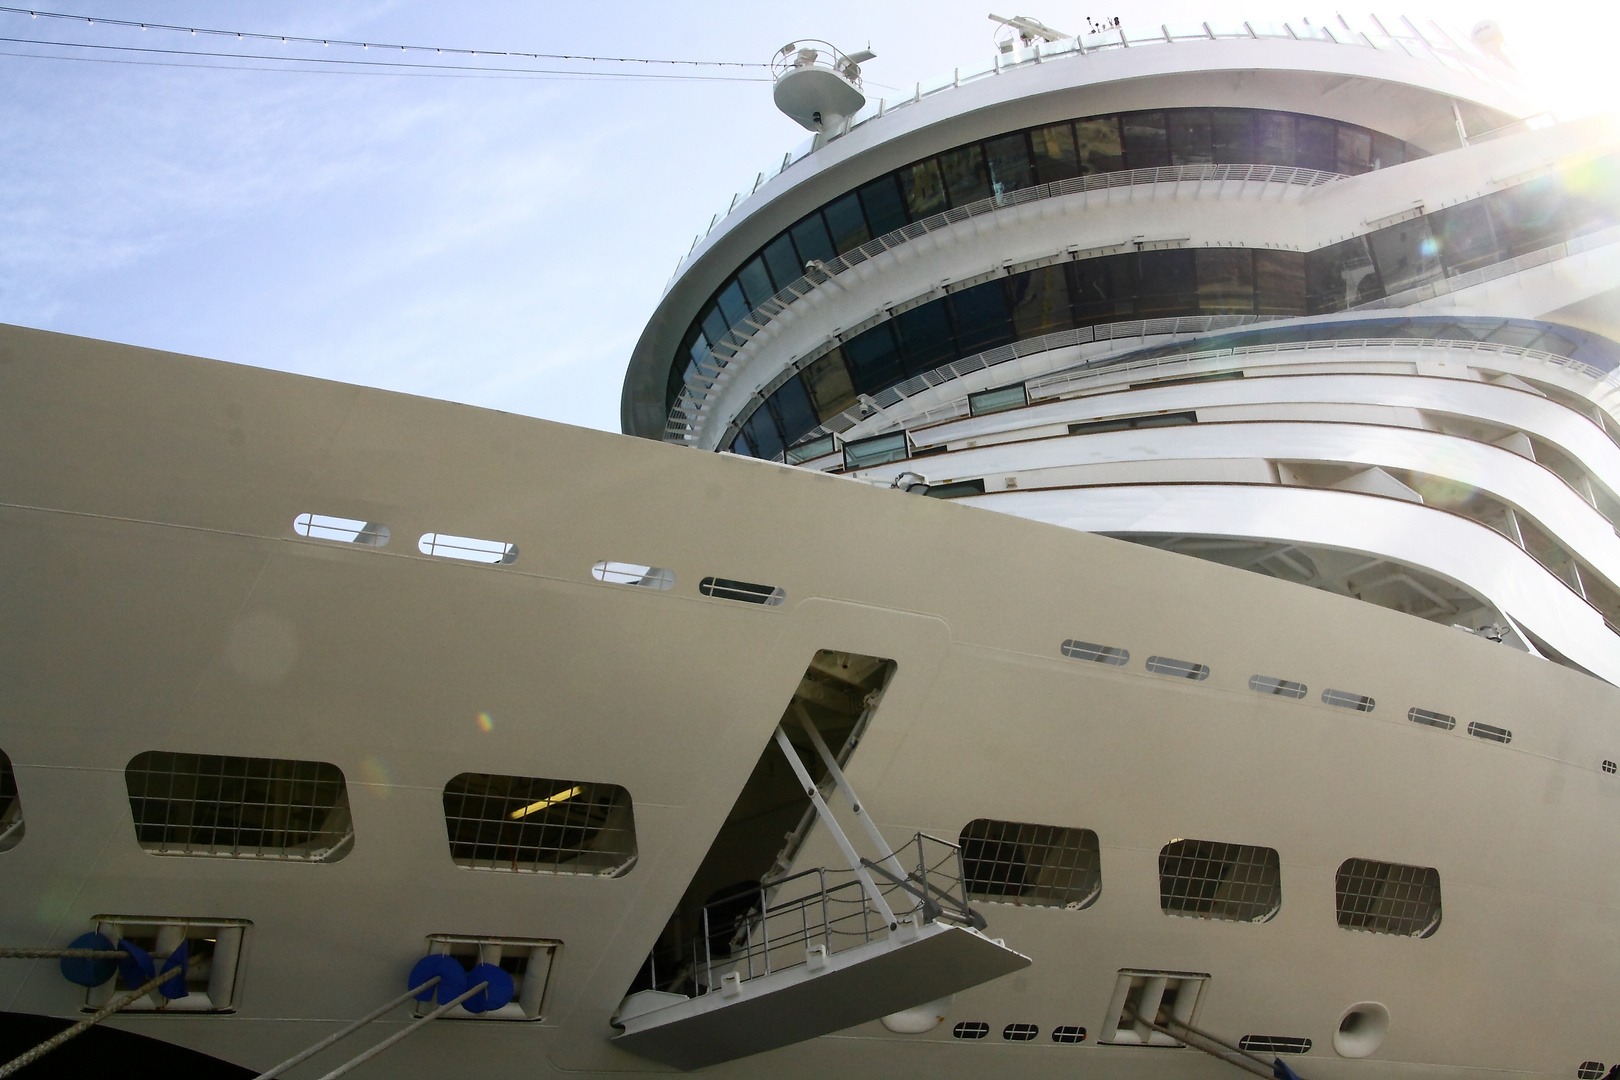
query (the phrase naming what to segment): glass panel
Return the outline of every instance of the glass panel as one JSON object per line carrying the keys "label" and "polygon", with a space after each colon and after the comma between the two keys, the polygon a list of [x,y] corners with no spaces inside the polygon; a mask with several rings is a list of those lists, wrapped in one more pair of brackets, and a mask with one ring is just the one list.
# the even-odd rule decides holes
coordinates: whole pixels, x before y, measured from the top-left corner
{"label": "glass panel", "polygon": [[1373,169],[1384,168],[1403,163],[1407,156],[1404,142],[1389,136],[1374,132],[1372,136],[1372,165]]}
{"label": "glass panel", "polygon": [[794,249],[791,239],[787,233],[782,233],[763,249],[763,255],[766,265],[778,290],[783,289],[803,275],[803,266]]}
{"label": "glass panel", "polygon": [[1372,232],[1367,238],[1385,290],[1389,294],[1400,292],[1439,278],[1442,272],[1438,256],[1438,248],[1425,218],[1417,218]]}
{"label": "glass panel", "polygon": [[1295,119],[1291,114],[1262,112],[1255,117],[1255,163],[1272,165],[1289,166],[1296,164],[1295,140]]}
{"label": "glass panel", "polygon": [[1247,110],[1216,109],[1211,112],[1211,138],[1214,161],[1218,164],[1248,164],[1255,162],[1254,141],[1254,114]]}
{"label": "glass panel", "polygon": [[1012,314],[1015,336],[1020,340],[1071,328],[1074,323],[1063,266],[1055,265],[1027,272],[1009,279],[1013,310]]}
{"label": "glass panel", "polygon": [[1297,151],[1296,164],[1300,167],[1332,172],[1337,164],[1337,125],[1329,120],[1303,116],[1297,118]]}
{"label": "glass panel", "polygon": [[1196,250],[1195,255],[1199,312],[1205,314],[1252,314],[1255,308],[1254,266],[1251,252],[1246,249],[1230,249],[1211,248]]}
{"label": "glass panel", "polygon": [[744,319],[751,309],[737,281],[733,279],[722,289],[717,297],[717,304],[728,327],[734,327]]}
{"label": "glass panel", "polygon": [[1026,133],[1019,132],[984,143],[992,191],[999,195],[1033,186],[1033,173],[1028,150]]}
{"label": "glass panel", "polygon": [[1198,310],[1197,283],[1194,252],[1182,250],[1141,252],[1137,257],[1138,289],[1137,309],[1139,316],[1146,318],[1196,314]]}
{"label": "glass panel", "polygon": [[702,329],[704,334],[711,346],[723,341],[729,328],[723,316],[715,305],[711,305],[704,315],[702,321]]}
{"label": "glass panel", "polygon": [[828,434],[812,441],[790,448],[787,452],[786,459],[788,464],[798,464],[833,453],[837,448],[833,434]]}
{"label": "glass panel", "polygon": [[1078,324],[1085,325],[1109,321],[1134,314],[1134,288],[1130,255],[1116,255],[1072,263],[1073,285],[1072,294],[1075,299],[1075,313]]}
{"label": "glass panel", "polygon": [[812,260],[826,261],[835,257],[836,252],[833,247],[820,213],[813,213],[792,227],[790,232],[799,256],[806,263]]}
{"label": "glass panel", "polygon": [[991,192],[985,169],[983,153],[977,145],[973,145],[939,154],[940,168],[949,196],[951,206],[957,207],[988,198]]}
{"label": "glass panel", "polygon": [[1079,166],[1082,174],[1118,171],[1123,170],[1123,154],[1118,117],[1111,116],[1075,122],[1075,135]]}
{"label": "glass panel", "polygon": [[899,170],[898,174],[907,212],[913,221],[941,212],[946,208],[946,195],[936,160],[930,159]]}
{"label": "glass panel", "polygon": [[1308,312],[1318,314],[1339,311],[1381,298],[1385,294],[1373,265],[1364,236],[1355,238],[1306,253],[1305,262]]}
{"label": "glass panel", "polygon": [[1130,169],[1159,167],[1169,165],[1168,142],[1164,114],[1159,112],[1124,113],[1121,118],[1125,167]]}
{"label": "glass panel", "polygon": [[825,422],[857,403],[856,393],[843,359],[842,350],[836,349],[807,366],[801,374],[812,402],[821,421]]}
{"label": "glass panel", "polygon": [[771,280],[765,268],[762,258],[756,257],[744,266],[737,276],[750,308],[756,308],[775,293]]}
{"label": "glass panel", "polygon": [[881,236],[905,225],[907,221],[904,204],[901,198],[896,178],[892,174],[875,180],[860,189],[859,196],[873,236]]}
{"label": "glass panel", "polygon": [[956,355],[943,298],[910,310],[895,317],[894,321],[900,338],[905,367],[908,373],[914,375],[950,361]]}
{"label": "glass panel", "polygon": [[754,449],[747,439],[743,432],[739,432],[733,441],[731,448],[734,453],[747,456],[757,456]]}
{"label": "glass panel", "polygon": [[948,298],[954,319],[959,356],[968,356],[1001,345],[1010,343],[1013,339],[1012,327],[1002,280],[992,280],[954,294]]}
{"label": "glass panel", "polygon": [[1301,252],[1259,250],[1254,252],[1256,299],[1256,313],[1262,315],[1303,315],[1307,313],[1306,294],[1305,255]]}
{"label": "glass panel", "polygon": [[779,422],[785,441],[790,446],[819,425],[819,419],[800,380],[796,377],[790,379],[772,395],[769,401]]}
{"label": "glass panel", "polygon": [[1448,275],[1455,275],[1500,261],[1508,255],[1498,244],[1487,203],[1481,198],[1434,212],[1428,218],[1431,230],[1438,247],[1438,254]]}
{"label": "glass panel", "polygon": [[975,417],[1022,407],[1029,403],[1025,385],[1021,383],[1015,386],[992,389],[968,394],[969,414]]}
{"label": "glass panel", "polygon": [[1337,172],[1353,175],[1369,171],[1373,168],[1373,142],[1372,133],[1364,129],[1342,124],[1337,129]]}
{"label": "glass panel", "polygon": [[1069,124],[1064,123],[1031,130],[1032,158],[1038,183],[1050,183],[1071,178],[1079,174],[1074,133]]}
{"label": "glass panel", "polygon": [[1170,156],[1172,165],[1190,165],[1211,164],[1214,159],[1212,146],[1211,119],[1209,111],[1200,109],[1181,109],[1168,112],[1167,117]]}
{"label": "glass panel", "polygon": [[857,194],[850,193],[824,207],[823,214],[835,248],[840,255],[871,239]]}
{"label": "glass panel", "polygon": [[896,347],[890,323],[883,323],[844,343],[843,351],[857,391],[873,395],[905,378],[900,356]]}
{"label": "glass panel", "polygon": [[782,453],[784,446],[780,432],[769,410],[762,405],[754,413],[744,425],[743,430],[755,452],[755,456],[768,459],[774,459]]}
{"label": "glass panel", "polygon": [[856,469],[874,466],[905,459],[910,455],[906,433],[902,431],[846,443],[843,449],[845,469]]}

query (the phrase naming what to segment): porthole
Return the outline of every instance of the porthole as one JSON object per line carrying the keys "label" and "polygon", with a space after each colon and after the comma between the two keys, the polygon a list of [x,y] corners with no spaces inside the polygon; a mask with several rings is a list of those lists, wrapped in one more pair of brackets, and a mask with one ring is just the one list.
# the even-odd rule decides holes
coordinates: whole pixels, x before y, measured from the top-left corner
{"label": "porthole", "polygon": [[975,1040],[985,1038],[988,1034],[990,1029],[987,1022],[964,1021],[956,1024],[952,1032],[954,1038],[961,1039]]}
{"label": "porthole", "polygon": [[1414,707],[1409,709],[1408,718],[1412,722],[1449,731],[1455,728],[1457,722],[1453,716]]}
{"label": "porthole", "polygon": [[419,537],[418,550],[425,555],[493,565],[510,565],[518,559],[518,549],[515,544],[497,541],[430,532]]}
{"label": "porthole", "polygon": [[379,523],[304,512],[294,519],[294,532],[302,537],[375,547],[381,547],[387,544],[391,534],[387,526]]}
{"label": "porthole", "polygon": [[1374,699],[1367,696],[1335,689],[1325,689],[1321,698],[1323,703],[1331,706],[1351,709],[1356,711],[1367,712],[1373,711],[1375,704]]}
{"label": "porthole", "polygon": [[675,575],[671,570],[638,564],[603,559],[592,566],[592,575],[595,580],[608,583],[638,586],[663,591],[671,589],[675,582]]}
{"label": "porthole", "polygon": [[1606,759],[1602,761],[1602,771],[1608,774],[1616,774],[1620,768],[1615,761]]}
{"label": "porthole", "polygon": [[1258,693],[1274,695],[1296,700],[1304,698],[1308,690],[1304,684],[1282,679],[1258,675],[1253,675],[1249,681],[1249,689]]}
{"label": "porthole", "polygon": [[1601,1080],[1604,1075],[1604,1063],[1597,1061],[1589,1060],[1584,1062],[1578,1067],[1577,1074],[1578,1080]]}
{"label": "porthole", "polygon": [[1206,665],[1166,657],[1150,656],[1146,662],[1146,669],[1152,673],[1198,681],[1207,680],[1211,669]]}
{"label": "porthole", "polygon": [[1466,728],[1468,734],[1475,737],[1505,744],[1512,743],[1512,732],[1508,729],[1471,721]]}
{"label": "porthole", "polygon": [[1122,666],[1128,663],[1130,655],[1126,649],[1070,639],[1061,643],[1060,652],[1066,657],[1117,666]]}

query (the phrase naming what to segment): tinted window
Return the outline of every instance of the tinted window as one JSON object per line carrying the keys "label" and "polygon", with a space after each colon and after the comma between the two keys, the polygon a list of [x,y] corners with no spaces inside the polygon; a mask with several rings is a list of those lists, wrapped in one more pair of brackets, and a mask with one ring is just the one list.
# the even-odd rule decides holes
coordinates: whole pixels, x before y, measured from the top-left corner
{"label": "tinted window", "polygon": [[774,408],[787,445],[792,445],[820,423],[803,385],[797,377],[790,379],[771,396],[770,403]]}
{"label": "tinted window", "polygon": [[1050,183],[1078,176],[1079,168],[1077,161],[1074,134],[1069,124],[1063,123],[1032,130],[1031,135],[1032,156],[1037,183]]}
{"label": "tinted window", "polygon": [[1256,302],[1256,313],[1262,315],[1302,315],[1306,313],[1305,254],[1297,252],[1258,250],[1254,252],[1254,267]]}
{"label": "tinted window", "polygon": [[1072,328],[1073,320],[1064,269],[1060,266],[1050,266],[1022,274],[1010,281],[1013,323],[1016,338],[1023,339]]}
{"label": "tinted window", "polygon": [[1143,252],[1138,256],[1139,283],[1137,309],[1139,315],[1145,318],[1197,313],[1195,260],[1193,251],[1170,250]]}
{"label": "tinted window", "polygon": [[856,401],[856,393],[843,359],[842,350],[836,349],[807,366],[802,373],[802,377],[819,418],[824,422],[854,405]]}
{"label": "tinted window", "polygon": [[1242,110],[1212,110],[1211,115],[1211,142],[1214,161],[1219,164],[1245,164],[1254,162],[1254,113]]}
{"label": "tinted window", "polygon": [[820,214],[816,213],[810,215],[789,230],[799,255],[807,263],[812,260],[826,261],[834,258],[836,254]]}
{"label": "tinted window", "polygon": [[734,453],[750,456],[757,456],[754,449],[747,439],[745,434],[740,431],[733,441],[731,448]]}
{"label": "tinted window", "polygon": [[1402,141],[1382,134],[1374,133],[1372,139],[1372,168],[1385,168],[1402,163],[1408,156],[1405,145]]}
{"label": "tinted window", "polygon": [[717,303],[727,326],[735,326],[743,320],[751,309],[738,283],[734,280],[723,288],[717,298]]}
{"label": "tinted window", "polygon": [[1306,253],[1305,259],[1308,312],[1312,314],[1339,311],[1381,298],[1384,294],[1363,236]]}
{"label": "tinted window", "polygon": [[823,213],[835,249],[840,255],[858,246],[871,238],[857,194],[851,193],[825,206]]}
{"label": "tinted window", "polygon": [[1085,174],[1118,171],[1124,168],[1120,128],[1117,116],[1080,121],[1075,124],[1076,149],[1081,173]]}
{"label": "tinted window", "polygon": [[1297,122],[1296,147],[1297,155],[1295,164],[1301,167],[1331,172],[1337,168],[1337,125],[1331,121],[1312,117],[1298,117]]}
{"label": "tinted window", "polygon": [[940,169],[948,192],[951,206],[959,207],[990,197],[990,188],[985,169],[983,154],[977,145],[945,152],[939,156]]}
{"label": "tinted window", "polygon": [[855,388],[862,393],[873,394],[898,382],[905,376],[894,340],[890,323],[883,323],[845,343],[843,351],[852,375]]}
{"label": "tinted window", "polygon": [[701,324],[703,332],[711,346],[722,341],[728,329],[728,325],[716,306],[711,305],[702,318]]}
{"label": "tinted window", "polygon": [[1337,171],[1352,175],[1370,171],[1373,166],[1373,141],[1372,134],[1364,129],[1354,127],[1347,125],[1339,125],[1337,133]]}
{"label": "tinted window", "polygon": [[757,257],[744,266],[737,276],[750,308],[756,308],[774,294],[775,290],[764,265],[762,257]]}
{"label": "tinted window", "polygon": [[985,142],[986,160],[993,192],[998,194],[1010,192],[1033,186],[1033,174],[1025,134],[1021,132]]}
{"label": "tinted window", "polygon": [[1134,311],[1130,255],[1117,255],[1071,263],[1074,283],[1075,314],[1079,324],[1084,325],[1107,321],[1116,317],[1132,315]]}
{"label": "tinted window", "polygon": [[1293,115],[1277,113],[1261,113],[1255,116],[1255,163],[1262,164],[1289,166],[1296,164],[1294,119]]}
{"label": "tinted window", "polygon": [[895,317],[894,321],[901,340],[907,371],[913,375],[956,358],[945,308],[945,301],[941,299],[926,304]]}
{"label": "tinted window", "polygon": [[1205,314],[1248,314],[1254,311],[1254,278],[1252,253],[1246,249],[1211,249],[1198,249],[1195,253],[1199,312]]}
{"label": "tinted window", "polygon": [[778,290],[784,289],[788,285],[803,275],[803,267],[795,252],[791,239],[787,233],[783,233],[766,246],[763,252],[763,258]]}
{"label": "tinted window", "polygon": [[1169,165],[1168,142],[1164,113],[1125,113],[1121,118],[1125,167],[1131,169],[1158,167]]}
{"label": "tinted window", "polygon": [[900,170],[898,174],[907,212],[913,221],[941,212],[946,208],[946,197],[937,162],[931,159]]}
{"label": "tinted window", "polygon": [[1211,164],[1214,159],[1213,155],[1210,113],[1206,110],[1188,110],[1173,110],[1167,114],[1170,157],[1172,165],[1188,165]]}
{"label": "tinted window", "polygon": [[1459,274],[1499,261],[1502,256],[1485,200],[1474,200],[1435,212],[1429,218],[1431,230],[1438,248],[1438,254],[1448,274]]}
{"label": "tinted window", "polygon": [[1435,243],[1425,218],[1417,218],[1372,232],[1367,238],[1386,293],[1396,293],[1433,280],[1442,274]]}
{"label": "tinted window", "polygon": [[780,455],[785,447],[769,408],[758,408],[744,425],[743,431],[756,456],[769,459]]}
{"label": "tinted window", "polygon": [[895,177],[891,175],[879,178],[860,189],[859,195],[870,229],[874,236],[881,236],[906,224],[907,218]]}
{"label": "tinted window", "polygon": [[956,293],[948,298],[954,318],[960,355],[970,355],[1010,342],[1012,338],[1012,328],[1002,280],[990,281]]}

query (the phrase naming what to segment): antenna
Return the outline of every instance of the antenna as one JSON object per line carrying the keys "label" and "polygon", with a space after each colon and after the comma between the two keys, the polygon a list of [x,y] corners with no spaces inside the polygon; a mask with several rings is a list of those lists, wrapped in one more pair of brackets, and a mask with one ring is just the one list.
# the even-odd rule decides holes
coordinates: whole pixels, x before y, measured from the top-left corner
{"label": "antenna", "polygon": [[1074,36],[1048,26],[1038,20],[1024,16],[1004,17],[992,13],[987,17],[993,21],[1014,29],[1025,47],[1031,45],[1037,38],[1049,42],[1055,42],[1068,39]]}

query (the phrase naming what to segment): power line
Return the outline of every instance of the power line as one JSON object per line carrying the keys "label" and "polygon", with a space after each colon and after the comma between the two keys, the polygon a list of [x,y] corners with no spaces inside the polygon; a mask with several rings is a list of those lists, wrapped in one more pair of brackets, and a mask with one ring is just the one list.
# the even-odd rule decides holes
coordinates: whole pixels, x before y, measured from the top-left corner
{"label": "power line", "polygon": [[[610,78],[667,81],[727,81],[766,82],[768,78],[750,76],[665,74],[659,73],[591,71],[514,67],[494,67],[483,65],[428,64],[399,61],[379,61],[275,56],[271,55],[171,49],[0,37],[0,42],[65,48],[176,56],[269,61],[287,64],[307,64],[366,69],[387,69],[379,71],[358,71],[354,73],[400,75],[418,71],[483,72],[574,77],[584,79],[606,79]],[[224,70],[232,69],[230,65],[201,65]],[[319,67],[301,70],[324,70]],[[283,68],[270,70],[300,70]]]}
{"label": "power line", "polygon": [[768,64],[752,63],[535,53],[509,50],[491,50],[395,44],[194,27],[116,19],[5,6],[0,6],[0,12],[80,22],[90,25],[102,24],[145,30],[150,29],[222,37],[314,45],[351,47],[425,53],[598,63],[623,63],[704,67],[767,68]]}

